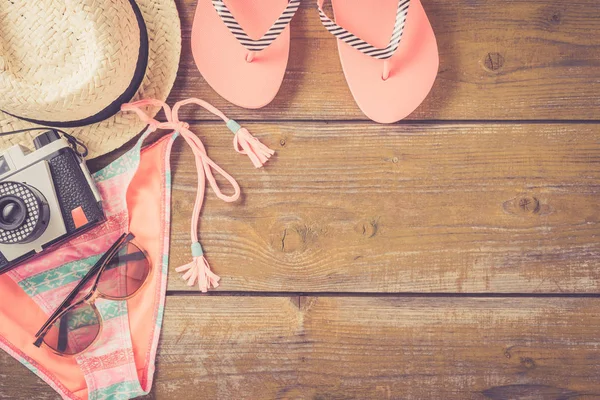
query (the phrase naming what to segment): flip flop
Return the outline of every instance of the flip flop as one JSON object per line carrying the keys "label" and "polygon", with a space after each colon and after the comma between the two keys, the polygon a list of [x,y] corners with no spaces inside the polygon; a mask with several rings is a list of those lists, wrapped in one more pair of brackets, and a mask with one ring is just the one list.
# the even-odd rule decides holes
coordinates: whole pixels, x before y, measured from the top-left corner
{"label": "flip flop", "polygon": [[199,71],[214,90],[227,100],[236,105],[252,109],[261,108],[273,100],[282,84],[288,61],[290,46],[290,31],[289,24],[298,9],[301,0],[198,0],[192,31],[192,52]]}
{"label": "flip flop", "polygon": [[372,120],[382,123],[393,123],[405,118],[419,106],[429,93],[436,78],[439,65],[439,56],[435,35],[420,0],[378,0],[376,6],[372,0],[331,0],[335,16],[336,22],[327,16],[323,9],[324,0],[317,0],[321,21],[328,31],[338,38],[338,49],[344,73],[350,89],[359,107]]}

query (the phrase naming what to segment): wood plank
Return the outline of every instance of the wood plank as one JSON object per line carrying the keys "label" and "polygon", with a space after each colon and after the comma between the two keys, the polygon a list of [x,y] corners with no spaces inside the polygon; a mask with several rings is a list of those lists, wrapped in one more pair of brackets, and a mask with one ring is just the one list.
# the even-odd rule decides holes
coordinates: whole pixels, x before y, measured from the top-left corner
{"label": "wood plank", "polygon": [[[263,170],[256,170],[245,157],[232,152],[231,138],[222,126],[208,123],[191,127],[204,139],[211,157],[236,178],[242,187],[243,199],[237,204],[225,204],[208,191],[200,231],[201,240],[213,269],[222,276],[222,291],[365,292],[479,292],[495,293],[572,292],[598,293],[600,288],[600,210],[597,203],[600,190],[600,125],[525,124],[380,126],[372,124],[334,124],[314,123],[248,124],[248,128],[279,153]],[[190,151],[175,145],[172,247],[172,269],[190,261],[188,225],[195,196],[196,174]],[[187,286],[173,273],[168,287],[172,290],[187,290]]]}
{"label": "wood plank", "polygon": [[[600,321],[597,311],[600,299],[584,298],[547,299],[543,298],[334,298],[234,297],[169,297],[158,359],[156,380],[151,399],[197,399],[201,392],[203,398],[218,399],[535,399],[598,398],[600,391],[600,342],[597,338]],[[16,362],[3,353],[0,357],[0,398],[56,398],[44,384]]]}
{"label": "wood plank", "polygon": [[[599,119],[600,83],[598,76],[600,61],[600,8],[595,0],[515,0],[507,7],[504,2],[480,0],[424,0],[423,4],[436,31],[441,61],[438,79],[429,97],[409,118],[419,120],[442,119],[495,119],[510,120],[533,119]],[[314,0],[306,0],[292,24],[291,55],[286,77],[279,94],[272,104],[261,110],[246,110],[233,106],[216,94],[202,78],[195,65],[190,50],[190,38],[196,0],[178,0],[183,29],[183,54],[179,78],[171,97],[172,102],[190,97],[200,97],[210,101],[234,118],[249,119],[366,120],[352,98],[341,69],[335,40],[320,24]],[[205,120],[214,117],[195,109],[185,109],[185,117]]]}

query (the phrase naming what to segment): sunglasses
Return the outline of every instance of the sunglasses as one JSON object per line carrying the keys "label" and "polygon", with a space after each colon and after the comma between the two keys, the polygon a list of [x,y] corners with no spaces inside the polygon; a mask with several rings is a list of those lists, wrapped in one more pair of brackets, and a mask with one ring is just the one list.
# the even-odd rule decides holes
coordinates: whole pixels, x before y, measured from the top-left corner
{"label": "sunglasses", "polygon": [[100,336],[102,328],[102,318],[94,302],[98,297],[112,300],[128,300],[139,292],[150,274],[151,264],[147,255],[134,240],[134,234],[123,234],[95,264],[35,335],[36,339],[34,345],[41,348],[42,342],[58,355],[69,356],[80,354],[92,346]]}

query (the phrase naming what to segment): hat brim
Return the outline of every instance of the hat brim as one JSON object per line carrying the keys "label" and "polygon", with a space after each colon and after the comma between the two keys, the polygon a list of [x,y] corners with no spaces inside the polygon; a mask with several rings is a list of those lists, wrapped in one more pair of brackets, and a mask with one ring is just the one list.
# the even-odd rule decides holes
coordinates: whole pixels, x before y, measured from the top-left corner
{"label": "hat brim", "polygon": [[[138,0],[137,3],[141,11],[148,31],[149,45],[148,63],[145,76],[132,102],[145,98],[154,98],[164,101],[168,96],[176,79],[181,52],[181,29],[179,16],[174,0]],[[76,137],[86,144],[89,150],[88,158],[94,158],[120,147],[142,131],[146,126],[135,114],[119,113],[101,122],[90,125],[68,129],[68,133]],[[23,129],[40,127],[40,125],[21,120],[0,111],[0,133]],[[32,140],[40,132],[32,132],[0,137],[0,152],[13,145],[20,144],[33,149]],[[148,111],[153,117],[158,111],[158,107]]]}

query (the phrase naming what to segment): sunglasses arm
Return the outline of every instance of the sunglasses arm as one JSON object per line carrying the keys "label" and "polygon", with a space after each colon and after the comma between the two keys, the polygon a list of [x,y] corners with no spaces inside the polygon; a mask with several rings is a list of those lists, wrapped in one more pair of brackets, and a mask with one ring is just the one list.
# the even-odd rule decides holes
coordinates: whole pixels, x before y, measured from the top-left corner
{"label": "sunglasses arm", "polygon": [[48,320],[44,327],[36,334],[36,340],[34,343],[35,346],[39,348],[41,345],[46,335],[50,329],[53,324],[67,312],[69,311],[70,307],[67,307],[62,311],[52,318]]}
{"label": "sunglasses arm", "polygon": [[40,347],[43,340],[50,328],[56,321],[61,316],[64,314],[64,310],[77,295],[82,287],[89,282],[92,277],[96,276],[100,269],[105,266],[107,260],[114,256],[115,253],[123,244],[128,242],[133,239],[133,234],[123,234],[97,262],[76,286],[35,335],[36,339],[34,344],[36,347]]}

